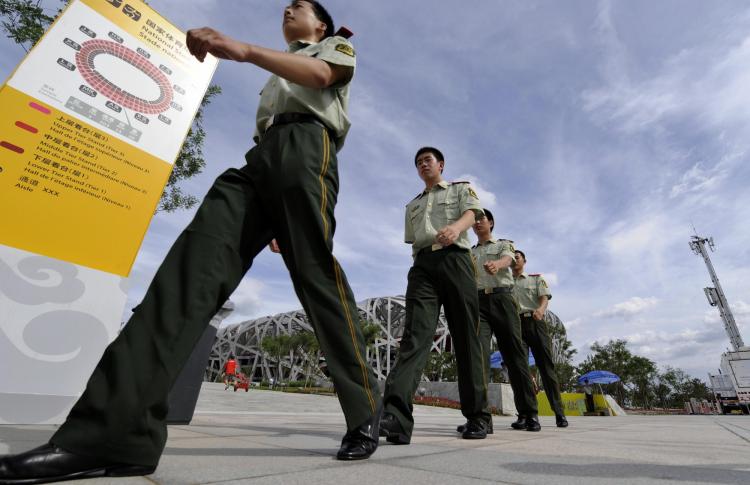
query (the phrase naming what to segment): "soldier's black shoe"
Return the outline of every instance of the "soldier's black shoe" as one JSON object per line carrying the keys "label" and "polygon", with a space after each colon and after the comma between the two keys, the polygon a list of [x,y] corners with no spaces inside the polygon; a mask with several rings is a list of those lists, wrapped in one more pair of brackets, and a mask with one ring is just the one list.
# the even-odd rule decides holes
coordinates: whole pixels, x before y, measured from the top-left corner
{"label": "soldier's black shoe", "polygon": [[469,420],[466,424],[465,428],[462,433],[462,439],[485,439],[487,435],[487,431],[488,427],[484,421],[478,420]]}
{"label": "soldier's black shoe", "polygon": [[517,420],[512,423],[511,422],[511,427],[516,430],[525,430],[526,428],[526,417],[522,415],[518,415]]}
{"label": "soldier's black shoe", "polygon": [[388,442],[399,445],[402,444],[410,444],[410,437],[406,434],[395,416],[386,412],[380,420],[379,431],[380,436],[384,436]]}
{"label": "soldier's black shoe", "polygon": [[537,432],[541,430],[541,426],[536,416],[525,417],[525,430],[528,431]]}
{"label": "soldier's black shoe", "polygon": [[343,438],[341,446],[337,454],[337,459],[342,460],[359,460],[368,458],[377,450],[379,439],[380,422],[382,413],[382,404],[376,411],[372,417],[356,428],[348,431]]}
{"label": "soldier's black shoe", "polygon": [[[492,420],[491,420],[486,423],[487,425],[486,434],[493,434],[493,424]],[[467,419],[467,422],[461,425],[457,426],[456,431],[460,433],[464,432],[469,422]]]}
{"label": "soldier's black shoe", "polygon": [[557,427],[564,428],[569,426],[569,424],[565,416],[563,415],[556,415],[556,423]]}
{"label": "soldier's black shoe", "polygon": [[66,480],[102,477],[115,477],[140,476],[152,474],[156,467],[111,462],[103,459],[78,455],[57,447],[50,443],[20,454],[3,456],[0,460],[0,484],[39,484]]}

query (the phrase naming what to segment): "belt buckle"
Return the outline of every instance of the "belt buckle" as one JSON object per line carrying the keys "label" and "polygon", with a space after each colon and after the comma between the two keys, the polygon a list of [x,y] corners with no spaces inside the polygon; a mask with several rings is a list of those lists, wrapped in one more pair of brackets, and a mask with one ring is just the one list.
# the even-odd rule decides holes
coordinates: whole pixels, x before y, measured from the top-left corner
{"label": "belt buckle", "polygon": [[431,249],[432,252],[437,251],[443,249],[443,247],[441,244],[435,243],[437,244],[432,244]]}
{"label": "belt buckle", "polygon": [[491,294],[492,294],[492,290],[494,289],[490,288],[484,288],[484,294],[488,295]]}

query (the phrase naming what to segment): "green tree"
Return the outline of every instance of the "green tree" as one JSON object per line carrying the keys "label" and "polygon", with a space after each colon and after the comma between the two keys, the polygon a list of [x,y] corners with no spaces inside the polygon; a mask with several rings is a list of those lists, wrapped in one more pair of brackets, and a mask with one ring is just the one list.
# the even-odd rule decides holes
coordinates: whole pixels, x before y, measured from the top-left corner
{"label": "green tree", "polygon": [[310,379],[313,373],[320,374],[318,367],[320,356],[320,350],[319,343],[315,335],[312,331],[305,330],[300,332],[295,333],[292,337],[291,345],[295,352],[299,352],[303,357],[303,366],[306,378],[305,381],[305,388],[309,386]]}
{"label": "green tree", "polygon": [[583,374],[592,370],[607,370],[616,374],[621,378],[620,382],[604,386],[605,390],[609,393],[615,395],[618,402],[634,406],[651,407],[656,398],[653,387],[657,376],[657,369],[655,363],[647,358],[632,354],[628,348],[626,340],[621,339],[617,340],[611,340],[606,344],[594,343],[591,347],[592,353],[578,367],[578,373]]}
{"label": "green tree", "polygon": [[692,378],[685,372],[681,369],[668,366],[658,375],[658,383],[656,387],[660,406],[664,408],[682,408],[685,402],[693,398],[710,400],[712,398],[711,393],[706,383],[696,378]]}
{"label": "green tree", "polygon": [[289,356],[293,349],[293,340],[290,335],[282,334],[277,336],[267,336],[262,339],[261,344],[261,349],[276,361],[277,365],[277,372],[274,385],[279,382],[283,382],[283,362],[285,358]]}
{"label": "green tree", "polygon": [[363,337],[365,343],[366,357],[365,357],[368,362],[371,360],[371,353],[376,342],[383,332],[381,326],[375,323],[362,319],[360,321],[360,326]]}
{"label": "green tree", "polygon": [[645,357],[634,355],[629,363],[627,375],[628,381],[632,386],[631,391],[631,398],[634,404],[637,406],[649,409],[653,406],[655,399],[654,390],[654,386],[658,372],[656,365],[653,361]]}
{"label": "green tree", "polygon": [[[206,133],[203,127],[204,111],[215,96],[221,93],[221,88],[217,85],[211,85],[204,96],[176,160],[171,174],[159,201],[157,211],[172,212],[181,209],[189,209],[198,202],[198,198],[184,192],[181,183],[201,173],[206,164],[202,151]],[[61,8],[44,8],[45,0],[0,0],[0,25],[7,36],[27,52],[38,41],[49,26],[61,12]],[[67,2],[67,0],[59,0],[58,4]]]}
{"label": "green tree", "polygon": [[59,13],[59,9],[53,15],[51,11],[43,9],[43,0],[0,0],[0,15],[2,28],[6,35],[27,52],[41,37],[47,28],[54,20]]}
{"label": "green tree", "polygon": [[458,373],[456,364],[455,355],[451,352],[430,352],[423,373],[429,381],[442,381],[453,382],[457,381]]}

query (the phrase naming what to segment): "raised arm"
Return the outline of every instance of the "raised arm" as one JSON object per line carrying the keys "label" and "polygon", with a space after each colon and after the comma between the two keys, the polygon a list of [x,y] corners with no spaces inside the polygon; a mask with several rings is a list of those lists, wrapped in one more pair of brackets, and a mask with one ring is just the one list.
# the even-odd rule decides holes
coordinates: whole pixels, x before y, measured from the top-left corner
{"label": "raised arm", "polygon": [[211,28],[205,27],[197,29],[192,29],[187,32],[187,46],[191,54],[202,62],[209,53],[221,59],[251,63],[291,82],[305,87],[321,89],[336,84],[347,77],[351,68],[343,66],[332,65],[322,60],[266,48],[236,40]]}

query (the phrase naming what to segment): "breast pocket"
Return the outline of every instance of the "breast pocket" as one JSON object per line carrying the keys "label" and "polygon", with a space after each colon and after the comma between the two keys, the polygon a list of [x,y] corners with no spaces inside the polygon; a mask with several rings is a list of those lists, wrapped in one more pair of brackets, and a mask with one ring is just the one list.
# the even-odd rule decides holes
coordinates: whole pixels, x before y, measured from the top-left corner
{"label": "breast pocket", "polygon": [[418,206],[411,209],[410,208],[409,217],[411,222],[414,227],[423,217],[424,207],[420,206]]}
{"label": "breast pocket", "polygon": [[500,258],[500,248],[495,247],[487,249],[486,254],[486,258],[489,262],[490,261],[496,260]]}
{"label": "breast pocket", "polygon": [[454,195],[448,195],[444,200],[439,203],[442,208],[442,212],[444,213],[447,224],[451,224],[460,218],[461,214],[459,208],[459,202],[458,198]]}
{"label": "breast pocket", "polygon": [[530,300],[535,302],[536,300],[536,288],[532,286],[528,286],[530,287],[523,287],[521,290],[526,297]]}

